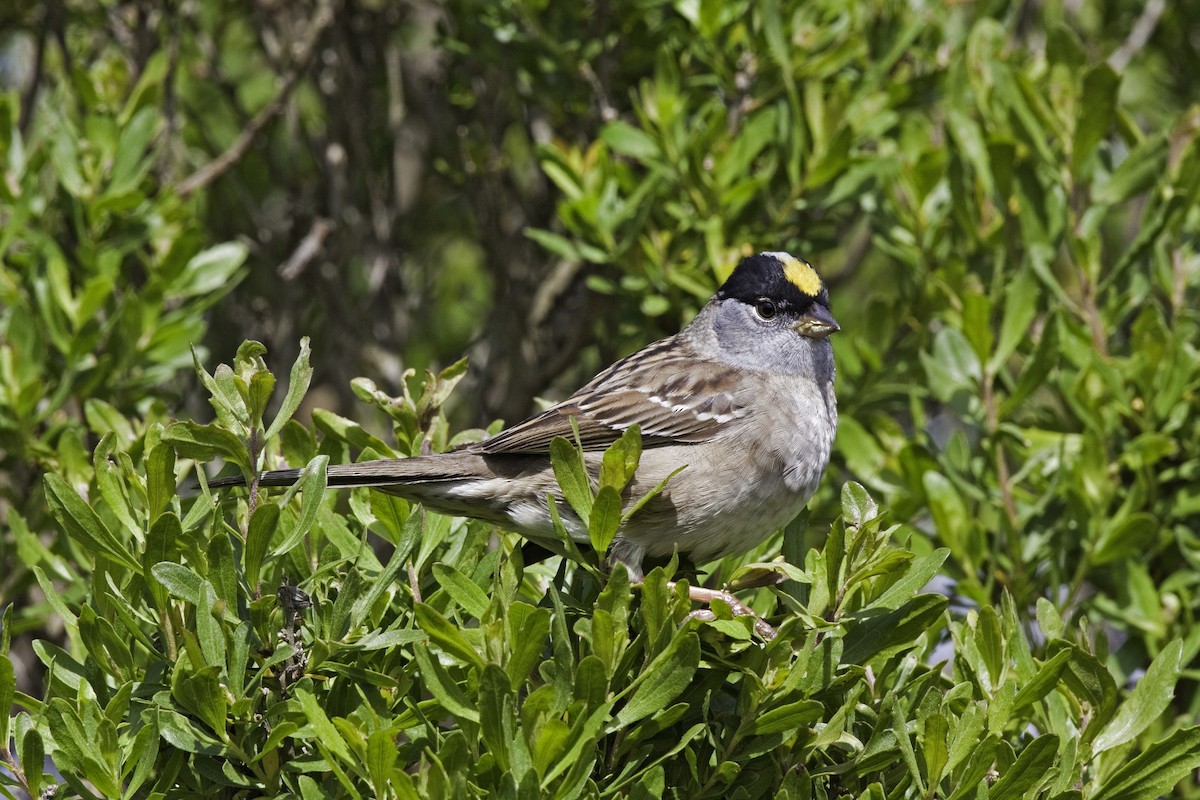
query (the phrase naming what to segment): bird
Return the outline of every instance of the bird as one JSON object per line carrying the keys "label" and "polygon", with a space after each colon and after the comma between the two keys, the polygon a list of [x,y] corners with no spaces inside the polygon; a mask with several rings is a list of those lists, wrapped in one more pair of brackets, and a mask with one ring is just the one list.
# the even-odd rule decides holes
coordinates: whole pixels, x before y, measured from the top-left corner
{"label": "bird", "polygon": [[[547,497],[554,495],[559,518],[573,540],[588,543],[588,527],[563,499],[551,467],[550,446],[555,437],[578,438],[588,471],[595,480],[604,450],[633,425],[640,429],[643,449],[637,470],[622,494],[623,513],[669,476],[665,488],[623,522],[607,552],[607,567],[622,565],[636,584],[644,578],[643,560],[668,558],[677,553],[698,564],[751,550],[797,516],[815,492],[829,463],[837,425],[834,356],[829,336],[840,329],[831,312],[827,287],[812,264],[784,252],[762,252],[743,258],[689,324],[673,335],[653,343],[612,364],[565,400],[489,438],[442,453],[329,466],[328,487],[369,487],[415,501],[436,512],[485,520],[541,543],[557,541]],[[263,471],[259,487],[289,486],[300,480],[301,469]],[[244,477],[213,480],[212,488],[244,484]]]}

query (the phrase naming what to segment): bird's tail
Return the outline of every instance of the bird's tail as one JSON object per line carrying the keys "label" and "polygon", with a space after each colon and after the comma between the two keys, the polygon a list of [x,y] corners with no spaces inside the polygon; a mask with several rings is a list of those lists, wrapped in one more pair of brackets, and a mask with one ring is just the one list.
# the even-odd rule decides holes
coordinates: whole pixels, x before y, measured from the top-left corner
{"label": "bird's tail", "polygon": [[[332,465],[327,468],[327,487],[333,488],[375,487],[381,488],[420,484],[462,479],[471,473],[467,459],[477,460],[479,456],[471,456],[464,459],[455,458],[453,454],[444,454],[434,457],[420,457],[366,461],[358,464]],[[260,488],[285,487],[295,484],[304,472],[300,469],[287,469],[266,471],[260,474],[258,484]],[[240,476],[217,479],[209,482],[209,487],[213,489],[246,485],[246,480]]]}

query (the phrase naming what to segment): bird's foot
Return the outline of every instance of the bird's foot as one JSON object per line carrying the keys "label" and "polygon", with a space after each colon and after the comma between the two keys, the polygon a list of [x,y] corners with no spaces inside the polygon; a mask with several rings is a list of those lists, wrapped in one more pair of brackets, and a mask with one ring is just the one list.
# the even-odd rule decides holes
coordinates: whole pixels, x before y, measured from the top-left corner
{"label": "bird's foot", "polygon": [[[777,635],[777,631],[731,592],[689,585],[688,589],[689,597],[692,601],[711,606],[712,600],[720,600],[729,606],[734,616],[750,616],[754,618],[754,630],[764,641],[771,641]],[[700,609],[690,613],[687,617],[708,621],[714,620],[717,616],[709,609]],[[670,581],[667,587],[674,589],[675,583]]]}

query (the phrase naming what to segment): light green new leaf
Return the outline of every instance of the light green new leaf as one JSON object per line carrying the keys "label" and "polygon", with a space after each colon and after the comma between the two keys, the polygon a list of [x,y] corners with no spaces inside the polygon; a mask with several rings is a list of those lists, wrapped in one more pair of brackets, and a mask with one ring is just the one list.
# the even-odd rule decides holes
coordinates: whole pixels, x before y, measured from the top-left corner
{"label": "light green new leaf", "polygon": [[652,161],[660,156],[660,150],[657,143],[646,132],[623,121],[618,120],[605,125],[600,132],[600,138],[614,151],[644,163]]}
{"label": "light green new leaf", "polygon": [[640,460],[642,448],[639,426],[634,425],[628,429],[604,452],[599,479],[600,486],[610,486],[618,492],[624,489],[633,476]]}
{"label": "light green new leaf", "polygon": [[313,373],[313,369],[310,362],[310,349],[308,337],[303,337],[300,342],[300,351],[291,369],[288,389],[279,411],[266,431],[265,438],[269,440],[277,435],[285,423],[294,415],[309,387]]}
{"label": "light green new leaf", "polygon": [[602,486],[595,498],[588,525],[590,543],[598,554],[603,557],[614,538],[622,522],[621,499],[616,489],[609,486]]}
{"label": "light green new leaf", "polygon": [[564,437],[555,437],[550,446],[551,464],[564,498],[579,517],[586,525],[589,521],[594,498],[581,453]]}
{"label": "light green new leaf", "polygon": [[848,481],[843,486],[841,492],[841,500],[842,512],[847,524],[860,527],[867,522],[879,516],[879,507],[864,487],[853,481]]}

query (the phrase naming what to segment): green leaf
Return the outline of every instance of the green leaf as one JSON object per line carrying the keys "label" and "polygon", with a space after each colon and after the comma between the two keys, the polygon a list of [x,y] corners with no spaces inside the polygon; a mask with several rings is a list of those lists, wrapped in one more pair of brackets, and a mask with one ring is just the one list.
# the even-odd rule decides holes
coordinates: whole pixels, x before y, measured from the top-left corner
{"label": "green leaf", "polygon": [[564,437],[555,437],[550,446],[551,464],[564,498],[586,526],[589,522],[594,498],[581,453]]}
{"label": "green leaf", "polygon": [[0,716],[0,742],[6,743],[10,741],[9,726],[12,719],[10,715],[15,694],[15,673],[11,660],[6,652],[0,654],[0,709],[6,709]]}
{"label": "green leaf", "polygon": [[971,564],[971,554],[967,551],[966,542],[967,533],[971,523],[966,506],[957,490],[950,480],[940,473],[930,470],[922,475],[922,486],[928,499],[928,504],[939,538],[946,544],[957,559],[966,564]]}
{"label": "green leaf", "polygon": [[1063,682],[1078,700],[1089,703],[1092,708],[1092,722],[1083,732],[1083,740],[1089,742],[1101,730],[1111,716],[1117,701],[1117,688],[1111,674],[1095,656],[1065,641],[1057,640],[1049,642],[1047,650],[1052,659],[1060,650],[1067,650],[1073,654],[1063,675]]}
{"label": "green leaf", "polygon": [[897,610],[864,619],[857,625],[850,629],[845,637],[841,663],[862,665],[875,658],[915,646],[918,637],[939,622],[948,602],[946,596],[926,594],[918,595]]}
{"label": "green leaf", "polygon": [[635,502],[624,515],[623,520],[628,520],[651,500],[663,492],[667,488],[668,482],[685,469],[687,465],[682,465],[674,470],[654,487]]}
{"label": "green leaf", "polygon": [[616,718],[609,726],[609,733],[618,730],[663,709],[687,688],[699,664],[700,654],[699,638],[692,630],[676,634],[668,646],[646,666],[630,688],[634,688],[633,695],[617,714]]}
{"label": "green leaf", "polygon": [[963,294],[962,299],[963,306],[962,317],[963,331],[974,351],[977,358],[982,362],[991,355],[994,342],[994,336],[991,324],[992,303],[988,296],[978,292],[968,291]]}
{"label": "green leaf", "polygon": [[1059,736],[1047,734],[1037,737],[1027,744],[1013,764],[1003,772],[988,793],[989,800],[1006,800],[1023,797],[1033,789],[1043,784],[1050,776],[1049,771],[1056,758],[1059,742]]}
{"label": "green leaf", "polygon": [[336,726],[329,719],[316,696],[302,686],[296,689],[296,697],[305,716],[321,744],[331,752],[347,763],[357,763],[350,750],[348,745]]}
{"label": "green leaf", "polygon": [[1111,775],[1089,800],[1151,800],[1166,795],[1182,780],[1195,770],[1200,768],[1200,727],[1192,727],[1179,730],[1151,745]]}
{"label": "green leaf", "polygon": [[935,333],[932,352],[920,352],[920,360],[927,374],[931,389],[937,398],[946,402],[950,401],[958,391],[967,391],[973,394],[981,376],[980,362],[967,338],[957,328],[945,327]]}
{"label": "green leaf", "polygon": [[479,713],[459,686],[452,680],[447,671],[436,658],[432,658],[427,648],[416,645],[413,651],[418,670],[426,688],[438,703],[449,713],[462,720],[479,723]]}
{"label": "green leaf", "polygon": [[246,404],[252,427],[257,430],[261,430],[264,415],[275,385],[275,378],[271,373],[265,370],[256,370],[251,375],[246,394]]}
{"label": "green leaf", "polygon": [[1093,753],[1099,753],[1132,741],[1154,722],[1158,721],[1169,706],[1175,695],[1175,690],[1182,666],[1183,642],[1178,638],[1168,644],[1153,661],[1128,698],[1119,707],[1111,721],[1097,736],[1093,742]]}
{"label": "green leaf", "polygon": [[44,719],[54,744],[56,767],[92,783],[103,797],[120,797],[120,777],[116,762],[115,728],[109,720],[101,720],[94,700],[85,701],[79,712],[61,698],[53,698],[46,706]]}
{"label": "green leaf", "polygon": [[221,666],[212,666],[198,669],[193,671],[177,663],[172,676],[172,694],[182,707],[197,717],[207,725],[209,729],[223,738],[226,727],[227,706],[225,690],[220,681]]}
{"label": "green leaf", "polygon": [[1090,68],[1085,74],[1079,104],[1080,113],[1074,131],[1071,155],[1071,171],[1077,176],[1082,174],[1083,167],[1112,126],[1115,113],[1120,77],[1108,64],[1102,62]]}
{"label": "green leaf", "polygon": [[1094,549],[1091,561],[1098,566],[1104,565],[1129,558],[1144,552],[1155,540],[1161,526],[1156,518],[1148,512],[1135,512],[1113,524],[1109,523],[1104,524],[1099,540]]}
{"label": "green leaf", "polygon": [[514,715],[513,700],[511,695],[509,678],[499,666],[492,664],[487,664],[479,679],[479,694],[480,734],[489,752],[495,755],[501,769],[511,773],[511,763],[509,751],[510,737],[505,728],[511,729],[511,720]]}
{"label": "green leaf", "polygon": [[422,534],[424,514],[410,514],[402,525],[398,541],[386,567],[370,584],[366,593],[356,600],[351,616],[352,627],[357,627],[362,624],[367,614],[384,594],[391,589],[397,577],[405,567],[412,552]]}
{"label": "green leaf", "polygon": [[163,432],[161,441],[172,445],[180,456],[202,462],[211,461],[218,457],[237,465],[247,474],[251,472],[248,454],[245,444],[235,435],[219,425],[202,425],[189,421],[171,423]]}
{"label": "green leaf", "polygon": [[178,296],[201,296],[214,293],[234,285],[234,275],[244,262],[248,253],[247,246],[237,242],[226,242],[212,247],[192,257],[187,263],[180,278],[173,287]]}
{"label": "green leaf", "polygon": [[185,752],[213,756],[223,756],[228,755],[225,746],[195,726],[183,715],[174,710],[157,707],[157,722],[160,735],[168,744]]}
{"label": "green leaf", "polygon": [[299,407],[309,387],[313,373],[313,369],[310,363],[310,349],[308,337],[303,337],[300,342],[300,351],[291,369],[288,388],[279,411],[273,420],[265,435],[268,440],[274,438],[285,424],[289,421]]}
{"label": "green leaf", "polygon": [[398,753],[396,740],[390,731],[381,729],[371,732],[367,739],[367,767],[375,797],[383,797],[387,795],[392,772],[398,758]]}
{"label": "green leaf", "polygon": [[41,797],[40,787],[42,782],[45,759],[45,745],[42,735],[35,727],[31,727],[25,733],[21,740],[19,757],[25,773],[28,788],[30,792],[30,797]]}
{"label": "green leaf", "polygon": [[935,785],[939,783],[947,767],[949,760],[948,742],[949,726],[946,717],[943,713],[933,713],[925,718],[921,738],[922,752],[926,767],[925,772],[926,778],[930,785]]}
{"label": "green leaf", "polygon": [[134,189],[153,161],[145,157],[146,149],[160,121],[160,114],[156,108],[143,108],[134,114],[121,131],[110,174],[110,181],[105,190],[105,196],[117,195]]}
{"label": "green leaf", "polygon": [[509,607],[509,615],[511,651],[506,668],[513,689],[517,690],[528,677],[541,658],[543,649],[551,627],[551,614],[548,608],[536,608],[527,604],[518,602]]}
{"label": "green leaf", "polygon": [[801,727],[810,725],[823,719],[824,715],[824,707],[820,702],[813,700],[802,700],[770,708],[760,715],[755,717],[746,728],[747,735],[758,735],[782,733],[787,734]]}
{"label": "green leaf", "polygon": [[53,515],[69,536],[87,551],[103,556],[115,563],[133,571],[139,571],[139,566],[119,540],[115,537],[96,513],[64,478],[52,473],[43,476],[47,502]]}
{"label": "green leaf", "polygon": [[999,336],[995,348],[987,362],[988,371],[993,374],[997,374],[1016,347],[1029,335],[1029,330],[1038,310],[1038,296],[1036,279],[1030,270],[1024,269],[1017,272],[1005,292],[1004,307]]}
{"label": "green leaf", "polygon": [[634,475],[641,456],[642,446],[639,426],[633,425],[624,432],[604,453],[600,471],[599,482],[601,487],[610,486],[619,493],[624,489]]}
{"label": "green leaf", "polygon": [[647,162],[657,159],[660,155],[658,144],[644,131],[620,120],[606,124],[600,131],[600,139],[616,152],[643,162]]}
{"label": "green leaf", "polygon": [[939,548],[928,555],[915,559],[908,567],[903,577],[885,590],[882,595],[867,607],[874,608],[896,609],[908,601],[929,583],[930,578],[935,575],[950,553],[948,548]]}
{"label": "green leaf", "polygon": [[999,618],[994,607],[987,604],[979,610],[975,632],[975,641],[988,673],[990,686],[995,686],[1000,679],[1003,670],[1008,661],[1004,646],[1003,635],[1001,631]]}
{"label": "green leaf", "polygon": [[289,552],[302,541],[312,528],[320,510],[327,482],[327,470],[329,459],[328,455],[318,455],[307,464],[293,490],[302,492],[301,509],[295,527],[287,534],[282,542],[273,549],[272,554],[278,556]]}
{"label": "green leaf", "polygon": [[1072,654],[1070,650],[1062,650],[1043,663],[1032,680],[1021,688],[1013,700],[1012,713],[1020,712],[1025,707],[1042,699],[1055,689],[1068,665]]}
{"label": "green leaf", "polygon": [[175,494],[175,454],[173,449],[168,443],[161,443],[154,446],[146,460],[146,474],[148,507],[147,512],[151,526],[167,508]]}
{"label": "green leaf", "polygon": [[602,486],[596,496],[592,507],[588,526],[590,542],[598,554],[603,557],[614,538],[622,522],[621,498],[616,489],[609,486]]}
{"label": "green leaf", "polygon": [[455,567],[438,561],[432,567],[432,572],[438,583],[456,603],[477,620],[483,617],[489,604],[489,599],[485,591]]}
{"label": "green leaf", "polygon": [[251,763],[256,763],[267,755],[276,751],[284,739],[291,738],[301,728],[297,723],[290,720],[284,720],[272,726],[270,732],[261,748],[252,758]]}
{"label": "green leaf", "polygon": [[170,562],[163,562],[154,565],[151,570],[154,577],[175,597],[196,606],[202,602],[202,586],[206,581],[192,569],[184,565]]}
{"label": "green leaf", "polygon": [[262,567],[271,542],[277,532],[281,510],[273,501],[257,505],[249,522],[243,553],[243,564],[246,581],[253,593],[258,594]]}
{"label": "green leaf", "polygon": [[863,486],[853,481],[847,481],[843,486],[841,492],[841,499],[842,513],[848,525],[860,527],[879,516],[879,510],[878,506]]}
{"label": "green leaf", "polygon": [[1110,205],[1123,202],[1136,195],[1149,190],[1162,175],[1165,168],[1169,150],[1168,144],[1169,138],[1164,132],[1149,137],[1135,147],[1113,172],[1106,182],[1101,183],[1093,194],[1094,202],[1101,205]]}
{"label": "green leaf", "polygon": [[446,653],[471,666],[483,669],[485,662],[479,654],[467,641],[461,632],[451,622],[430,606],[423,603],[414,603],[414,612],[418,626]]}

